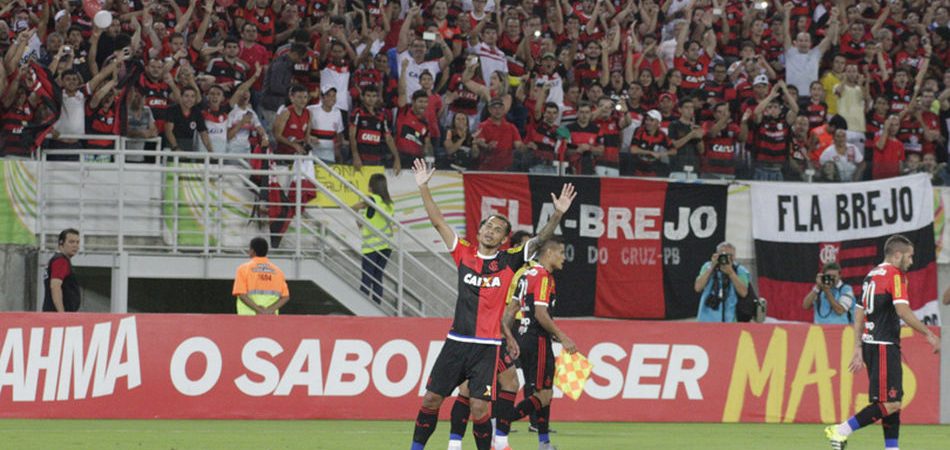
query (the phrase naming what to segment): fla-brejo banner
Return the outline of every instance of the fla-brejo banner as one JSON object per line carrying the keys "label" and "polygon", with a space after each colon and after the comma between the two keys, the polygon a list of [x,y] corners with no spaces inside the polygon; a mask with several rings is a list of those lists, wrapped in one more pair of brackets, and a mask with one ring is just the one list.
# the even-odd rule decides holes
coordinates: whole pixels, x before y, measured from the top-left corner
{"label": "fla-brejo banner", "polygon": [[572,182],[576,186],[577,196],[570,210],[565,214],[556,234],[564,238],[566,259],[564,270],[555,273],[559,295],[566,300],[558,302],[554,312],[561,316],[592,316],[618,318],[679,319],[697,316],[699,295],[693,289],[694,280],[702,264],[710,258],[717,244],[725,239],[727,187],[723,185],[704,185],[624,178],[560,177],[489,173],[466,173],[464,177],[467,236],[476,237],[480,221],[492,213],[508,216],[514,231],[525,230],[533,234],[542,228],[554,211],[550,194],[560,192],[563,183]]}
{"label": "fla-brejo banner", "polygon": [[[99,314],[0,313],[0,418],[382,419],[407,421],[407,433],[420,405],[427,379],[450,326],[449,319],[155,314],[131,315]],[[854,339],[851,327],[802,324],[712,324],[673,322],[582,320],[560,319],[558,323],[594,365],[591,377],[576,403],[554,388],[553,421],[823,423],[842,422],[867,404],[867,375],[847,371]],[[939,422],[939,359],[922,336],[905,327],[902,331],[904,393],[901,421],[915,424]],[[451,406],[443,405],[440,417],[447,420]]]}
{"label": "fla-brejo banner", "polygon": [[769,300],[769,315],[779,319],[810,321],[812,314],[802,308],[802,300],[814,285],[816,275],[828,262],[838,262],[842,268],[842,280],[853,287],[856,295],[860,299],[863,279],[872,268],[883,261],[883,244],[892,234],[902,234],[915,243],[914,263],[908,272],[911,308],[928,324],[939,324],[937,297],[937,274],[933,228],[934,206],[933,188],[928,177],[923,174],[870,182],[830,184],[776,183],[757,183],[752,186],[751,202],[759,294]]}

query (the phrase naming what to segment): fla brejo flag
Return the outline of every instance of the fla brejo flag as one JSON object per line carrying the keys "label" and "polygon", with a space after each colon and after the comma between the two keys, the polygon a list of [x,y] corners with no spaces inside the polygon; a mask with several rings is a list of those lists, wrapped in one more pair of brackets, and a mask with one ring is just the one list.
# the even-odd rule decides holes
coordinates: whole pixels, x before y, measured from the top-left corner
{"label": "fla brejo flag", "polygon": [[919,174],[910,176],[868,182],[836,184],[756,183],[752,185],[753,235],[755,246],[759,294],[769,300],[769,315],[778,319],[810,321],[813,313],[802,309],[802,300],[814,285],[816,275],[828,262],[838,262],[842,268],[842,280],[852,286],[858,299],[861,295],[861,286],[866,273],[883,260],[883,246],[888,236],[901,233],[915,243],[914,263],[908,273],[911,308],[927,324],[938,324],[937,277],[933,224],[934,210],[934,192],[927,175]]}

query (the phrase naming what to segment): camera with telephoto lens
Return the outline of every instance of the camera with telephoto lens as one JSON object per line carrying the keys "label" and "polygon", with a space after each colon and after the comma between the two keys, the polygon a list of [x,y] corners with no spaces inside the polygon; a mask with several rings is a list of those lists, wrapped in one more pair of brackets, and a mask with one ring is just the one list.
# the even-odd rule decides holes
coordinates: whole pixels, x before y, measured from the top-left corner
{"label": "camera with telephoto lens", "polygon": [[723,266],[731,264],[730,263],[730,255],[726,253],[723,253],[718,255],[718,264]]}
{"label": "camera with telephoto lens", "polygon": [[826,274],[822,275],[822,281],[823,285],[830,286],[834,285],[834,276],[829,274]]}

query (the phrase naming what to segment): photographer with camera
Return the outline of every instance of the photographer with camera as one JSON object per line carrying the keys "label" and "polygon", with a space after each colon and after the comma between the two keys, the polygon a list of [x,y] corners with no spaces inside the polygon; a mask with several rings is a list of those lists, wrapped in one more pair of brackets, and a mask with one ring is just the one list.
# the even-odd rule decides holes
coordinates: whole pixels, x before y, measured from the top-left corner
{"label": "photographer with camera", "polygon": [[816,275],[816,284],[803,300],[803,309],[814,308],[814,324],[851,324],[855,300],[852,287],[841,280],[840,276],[841,268],[837,263],[832,262],[825,265],[821,273]]}
{"label": "photographer with camera", "polygon": [[750,274],[747,268],[735,262],[735,247],[726,241],[717,245],[717,251],[712,256],[709,262],[704,263],[695,282],[694,287],[697,293],[701,293],[697,317],[697,321],[704,322],[736,322],[736,306],[740,297],[744,297],[748,292]]}

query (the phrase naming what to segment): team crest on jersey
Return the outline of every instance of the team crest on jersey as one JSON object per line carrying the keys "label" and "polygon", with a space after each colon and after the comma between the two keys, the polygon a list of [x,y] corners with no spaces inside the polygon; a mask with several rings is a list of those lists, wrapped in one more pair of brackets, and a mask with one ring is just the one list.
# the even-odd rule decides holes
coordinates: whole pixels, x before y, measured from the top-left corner
{"label": "team crest on jersey", "polygon": [[495,272],[499,270],[498,262],[496,261],[492,261],[489,265],[488,267],[491,272]]}
{"label": "team crest on jersey", "polygon": [[501,277],[483,277],[473,274],[467,274],[463,277],[463,281],[467,284],[481,288],[494,288],[501,287]]}

